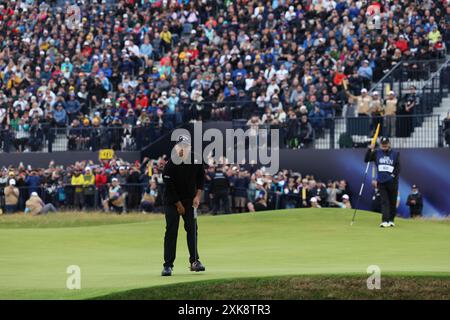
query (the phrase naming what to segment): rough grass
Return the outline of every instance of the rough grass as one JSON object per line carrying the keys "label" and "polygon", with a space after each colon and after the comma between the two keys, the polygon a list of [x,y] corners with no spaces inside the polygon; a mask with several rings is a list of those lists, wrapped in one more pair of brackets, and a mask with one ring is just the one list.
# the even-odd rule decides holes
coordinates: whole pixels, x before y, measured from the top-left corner
{"label": "rough grass", "polygon": [[438,277],[414,276],[384,276],[381,280],[381,288],[372,290],[367,289],[366,277],[352,275],[338,275],[332,276],[314,275],[312,276],[292,276],[205,281],[197,282],[176,284],[124,291],[96,298],[107,300],[185,300],[187,296],[192,300],[254,300],[276,299],[281,300],[302,299],[300,300],[315,299],[405,299],[413,300],[420,299],[446,300],[450,299],[450,277],[446,276]]}
{"label": "rough grass", "polygon": [[0,215],[0,228],[8,229],[21,228],[59,228],[82,227],[116,224],[123,224],[150,221],[159,218],[154,214],[131,213],[122,215],[111,213],[89,212],[87,211],[83,212],[77,211],[79,212],[63,212],[55,214],[50,213],[45,215],[32,216],[28,214],[19,213],[19,214]]}

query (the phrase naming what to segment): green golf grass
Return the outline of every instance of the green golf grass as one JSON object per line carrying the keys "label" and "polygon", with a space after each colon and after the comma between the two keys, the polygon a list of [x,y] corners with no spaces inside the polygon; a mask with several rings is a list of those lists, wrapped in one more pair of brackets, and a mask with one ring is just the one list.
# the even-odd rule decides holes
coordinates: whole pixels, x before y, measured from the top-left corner
{"label": "green golf grass", "polygon": [[[355,224],[350,226],[352,211],[339,209],[295,209],[259,213],[199,217],[199,246],[200,258],[207,268],[205,273],[189,273],[185,233],[181,222],[174,273],[173,277],[161,277],[163,238],[165,223],[163,215],[140,215],[136,214],[123,216],[83,213],[60,214],[37,217],[18,215],[0,217],[0,299],[81,299],[107,296],[115,298],[133,297],[129,290],[147,288],[138,295],[143,299],[142,292],[148,292],[148,298],[166,298],[189,299],[197,297],[182,283],[197,282],[193,287],[205,288],[205,285],[223,285],[223,280],[250,278],[255,280],[236,280],[251,292],[254,281],[263,281],[269,277],[282,282],[286,274],[309,283],[310,276],[320,276],[323,282],[334,277],[338,283],[342,277],[349,279],[360,279],[365,286],[366,270],[369,265],[380,266],[383,286],[383,275],[398,277],[413,276],[417,277],[428,276],[447,287],[450,276],[450,220],[398,220],[396,228],[378,229],[379,215],[367,212],[359,212]],[[70,290],[66,289],[67,269],[71,264],[81,267],[81,290]],[[172,290],[164,289],[163,285],[177,285],[180,289],[178,294]],[[268,294],[261,297],[277,297]],[[167,292],[162,295],[154,292]],[[299,294],[292,298],[303,296]]]}

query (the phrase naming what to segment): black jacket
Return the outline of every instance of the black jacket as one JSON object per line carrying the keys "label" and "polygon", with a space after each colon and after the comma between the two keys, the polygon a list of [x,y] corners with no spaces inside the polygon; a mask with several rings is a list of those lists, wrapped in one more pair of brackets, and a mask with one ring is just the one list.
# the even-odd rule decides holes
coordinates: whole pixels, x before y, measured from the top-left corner
{"label": "black jacket", "polygon": [[215,194],[224,193],[228,193],[230,190],[230,186],[228,178],[221,172],[216,172],[216,173],[210,185],[210,189],[211,193]]}
{"label": "black jacket", "polygon": [[[408,197],[406,203],[410,208],[411,213],[421,215],[423,206],[423,198],[421,194],[419,193],[415,193],[417,194],[412,194],[408,195]],[[415,204],[412,204],[411,200],[415,200]]]}
{"label": "black jacket", "polygon": [[165,205],[172,205],[179,201],[181,201],[187,205],[191,204],[197,190],[199,189],[203,190],[204,186],[205,174],[204,169],[202,164],[193,164],[195,163],[187,164],[183,163],[179,164],[174,164],[170,159],[165,166],[163,172],[163,179],[165,186],[163,200]]}

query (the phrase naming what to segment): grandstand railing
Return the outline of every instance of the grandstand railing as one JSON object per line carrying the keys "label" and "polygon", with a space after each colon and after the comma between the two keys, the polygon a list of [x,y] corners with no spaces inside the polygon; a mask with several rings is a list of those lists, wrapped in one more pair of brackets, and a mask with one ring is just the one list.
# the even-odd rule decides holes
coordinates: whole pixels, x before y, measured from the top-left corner
{"label": "grandstand railing", "polygon": [[[443,122],[439,115],[427,114],[406,115],[371,117],[342,117],[314,119],[310,121],[313,131],[309,136],[305,136],[303,131],[299,127],[299,120],[297,120],[297,126],[294,131],[288,122],[277,124],[266,123],[259,125],[259,129],[278,129],[280,139],[279,144],[280,148],[305,148],[328,149],[363,147],[369,142],[377,123],[381,124],[381,135],[390,137],[395,148],[431,148],[444,146],[444,135]],[[62,128],[52,128],[46,131],[38,142],[29,140],[25,144],[26,151],[48,152],[61,151],[97,151],[101,149],[113,149],[117,151],[139,151],[150,143],[154,142],[163,134],[170,134],[170,130],[163,132],[149,134],[141,132],[133,133],[136,127],[130,127],[126,129],[122,127],[81,128],[75,129],[68,127]],[[21,139],[15,138],[16,133],[9,132],[9,138],[0,139],[0,147],[3,152],[17,152],[21,145]],[[236,119],[231,121],[232,128],[245,130],[255,127],[249,125],[247,119]],[[0,136],[7,137],[4,129]],[[268,130],[269,136],[269,142],[271,141],[270,130]]]}
{"label": "grandstand railing", "polygon": [[[316,120],[312,125],[314,131],[312,137],[305,139],[300,132],[294,136],[289,136],[289,130],[285,124],[272,126],[267,124],[260,127],[263,128],[280,129],[280,148],[306,148],[327,149],[350,148],[366,147],[369,143],[376,127],[379,122],[381,126],[381,130],[380,134],[391,138],[394,147],[399,148],[430,148],[443,146],[442,127],[441,119],[439,115],[424,114],[422,115],[400,115],[388,117],[383,116],[375,117],[324,118],[319,121]],[[248,129],[247,120],[233,120],[233,128],[239,128]],[[290,141],[296,138],[296,141]]]}
{"label": "grandstand railing", "polygon": [[411,86],[415,86],[420,94],[424,88],[431,86],[434,94],[439,91],[441,95],[443,90],[448,89],[450,85],[448,83],[448,78],[450,58],[443,51],[441,57],[437,59],[423,60],[403,60],[396,64],[385,76],[372,86],[370,92],[378,91],[382,99],[386,98],[390,91],[394,91],[399,98],[406,93],[409,93]]}

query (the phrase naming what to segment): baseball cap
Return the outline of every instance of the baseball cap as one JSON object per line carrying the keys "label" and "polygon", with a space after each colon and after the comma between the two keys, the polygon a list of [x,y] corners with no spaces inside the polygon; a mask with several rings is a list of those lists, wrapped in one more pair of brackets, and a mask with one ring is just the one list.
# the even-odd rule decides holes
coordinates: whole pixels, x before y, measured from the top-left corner
{"label": "baseball cap", "polygon": [[390,141],[388,137],[382,137],[381,140],[381,144],[388,144]]}
{"label": "baseball cap", "polygon": [[415,184],[413,184],[412,187],[412,189],[417,189],[417,185]]}
{"label": "baseball cap", "polygon": [[37,192],[33,192],[32,191],[31,196],[38,196]]}
{"label": "baseball cap", "polygon": [[16,181],[13,179],[12,178],[9,182],[9,185],[14,186],[12,185],[16,185]]}
{"label": "baseball cap", "polygon": [[118,182],[118,179],[116,178],[112,178],[112,182]]}
{"label": "baseball cap", "polygon": [[344,199],[349,200],[349,196],[346,194],[345,194],[341,197]]}

